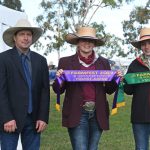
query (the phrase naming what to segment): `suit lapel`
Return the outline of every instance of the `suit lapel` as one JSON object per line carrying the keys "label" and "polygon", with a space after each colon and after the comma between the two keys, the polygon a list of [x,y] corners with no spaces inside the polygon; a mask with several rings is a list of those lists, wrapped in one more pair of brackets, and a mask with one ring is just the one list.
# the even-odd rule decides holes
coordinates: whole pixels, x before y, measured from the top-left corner
{"label": "suit lapel", "polygon": [[[76,54],[72,56],[72,61],[71,59],[72,68],[71,66],[72,70],[80,70],[81,68],[81,66],[79,62],[78,55]],[[79,85],[80,90],[78,91],[82,91],[82,86],[81,82],[77,82],[79,83],[75,83]]]}
{"label": "suit lapel", "polygon": [[37,67],[39,67],[37,64],[38,61],[37,61],[33,52],[31,50],[30,56],[31,60],[32,74],[32,86],[33,86],[35,82],[35,78],[37,71]]}
{"label": "suit lapel", "polygon": [[13,48],[12,51],[12,55],[11,55],[14,63],[16,67],[18,70],[18,71],[25,81],[27,84],[26,79],[24,72],[23,67],[21,63],[21,59],[16,48]]}
{"label": "suit lapel", "polygon": [[[18,53],[17,49],[14,48],[12,52],[13,53],[12,57],[13,61],[15,64],[15,65],[17,68],[19,72],[23,78],[27,85],[28,85],[26,79],[24,72],[23,67],[21,63],[21,59]],[[37,65],[38,67],[37,62],[35,59],[35,56],[33,52],[31,51],[30,57],[31,61],[32,73],[32,86],[33,86],[35,82],[34,79],[35,81],[35,77],[37,70]]]}
{"label": "suit lapel", "polygon": [[73,55],[72,59],[71,63],[72,61],[72,66],[73,70],[80,70],[81,66],[80,68],[80,64],[78,59],[78,55],[76,54],[74,55]]}
{"label": "suit lapel", "polygon": [[106,64],[105,65],[103,61],[100,57],[96,60],[95,64],[96,68],[96,70],[106,70],[106,66],[105,68]]}

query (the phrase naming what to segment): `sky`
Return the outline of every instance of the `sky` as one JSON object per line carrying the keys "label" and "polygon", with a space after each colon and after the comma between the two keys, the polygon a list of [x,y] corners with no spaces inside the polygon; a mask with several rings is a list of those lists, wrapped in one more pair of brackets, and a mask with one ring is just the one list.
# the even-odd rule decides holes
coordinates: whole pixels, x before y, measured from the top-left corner
{"label": "sky", "polygon": [[[121,38],[123,38],[123,34],[121,22],[124,20],[130,19],[129,18],[129,14],[132,9],[136,6],[142,6],[145,2],[146,4],[147,0],[133,0],[135,1],[131,3],[133,4],[127,5],[123,7],[119,10],[118,9],[114,10],[106,9],[102,9],[104,10],[99,12],[101,13],[99,14],[95,17],[97,20],[97,16],[100,22],[103,21],[106,25],[107,26],[106,28],[107,32],[111,32],[109,33],[114,34],[117,36]],[[38,16],[42,11],[39,5],[42,0],[20,0],[22,4],[22,9],[24,9],[27,15],[29,20],[32,24],[33,25],[38,26],[35,20],[36,16]],[[56,66],[58,63],[57,58],[57,54],[56,52],[52,52],[46,57],[48,61],[49,64],[52,61]],[[74,54],[75,52],[68,50],[70,51],[61,52],[61,57]],[[42,54],[43,52],[44,51],[39,52]]]}

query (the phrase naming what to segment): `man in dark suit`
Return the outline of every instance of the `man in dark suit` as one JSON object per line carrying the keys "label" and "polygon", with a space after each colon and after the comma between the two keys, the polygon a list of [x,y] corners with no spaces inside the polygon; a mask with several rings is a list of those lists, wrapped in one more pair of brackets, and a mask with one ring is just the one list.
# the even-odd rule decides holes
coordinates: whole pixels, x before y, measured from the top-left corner
{"label": "man in dark suit", "polygon": [[50,91],[49,88],[49,76],[47,63],[44,57],[30,50],[31,45],[38,40],[42,33],[42,29],[36,27],[32,27],[30,23],[25,19],[20,19],[14,27],[8,28],[3,34],[3,39],[5,43],[9,46],[13,48],[4,52],[0,54],[0,119],[1,141],[1,150],[16,150],[19,136],[20,133],[23,150],[39,150],[40,144],[40,133],[45,129],[47,124],[48,124],[49,114]]}

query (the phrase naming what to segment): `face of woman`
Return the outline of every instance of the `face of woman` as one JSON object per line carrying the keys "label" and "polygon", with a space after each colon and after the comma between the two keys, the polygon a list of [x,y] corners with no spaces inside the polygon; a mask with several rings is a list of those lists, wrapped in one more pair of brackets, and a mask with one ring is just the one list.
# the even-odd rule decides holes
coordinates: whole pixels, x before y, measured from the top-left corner
{"label": "face of woman", "polygon": [[90,39],[79,39],[78,46],[78,50],[80,51],[81,55],[85,56],[85,57],[91,54],[93,49],[95,46],[95,41]]}
{"label": "face of woman", "polygon": [[141,42],[141,48],[144,54],[148,56],[150,56],[150,39],[146,40],[145,40]]}

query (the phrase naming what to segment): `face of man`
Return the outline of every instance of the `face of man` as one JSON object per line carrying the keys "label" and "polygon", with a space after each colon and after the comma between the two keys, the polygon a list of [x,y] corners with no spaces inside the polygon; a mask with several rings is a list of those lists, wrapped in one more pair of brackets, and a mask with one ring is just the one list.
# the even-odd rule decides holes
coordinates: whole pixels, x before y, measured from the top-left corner
{"label": "face of man", "polygon": [[78,50],[79,50],[81,55],[85,57],[87,57],[91,54],[93,49],[95,46],[95,41],[90,39],[79,39],[78,43],[77,47],[78,45]]}
{"label": "face of man", "polygon": [[141,42],[141,48],[144,54],[148,56],[150,56],[150,39],[146,40]]}
{"label": "face of man", "polygon": [[23,52],[27,52],[28,51],[30,46],[31,46],[32,42],[32,32],[28,30],[22,30],[18,32],[17,32],[14,37],[15,44],[17,48]]}

